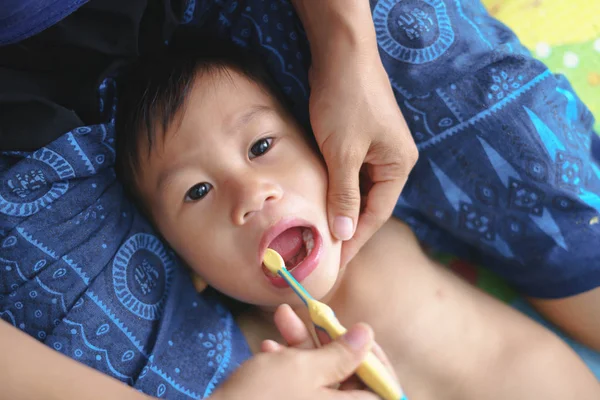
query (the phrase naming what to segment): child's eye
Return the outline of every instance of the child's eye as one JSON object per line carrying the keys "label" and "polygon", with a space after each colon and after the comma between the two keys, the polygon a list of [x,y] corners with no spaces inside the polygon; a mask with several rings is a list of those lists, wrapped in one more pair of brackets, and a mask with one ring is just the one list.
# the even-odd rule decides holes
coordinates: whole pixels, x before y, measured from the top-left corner
{"label": "child's eye", "polygon": [[186,194],[185,201],[196,201],[201,199],[207,195],[213,186],[207,182],[197,184],[190,188]]}
{"label": "child's eye", "polygon": [[249,160],[250,159],[254,159],[252,158],[258,157],[266,153],[271,147],[271,146],[273,139],[271,138],[264,138],[259,140],[253,144],[248,153]]}

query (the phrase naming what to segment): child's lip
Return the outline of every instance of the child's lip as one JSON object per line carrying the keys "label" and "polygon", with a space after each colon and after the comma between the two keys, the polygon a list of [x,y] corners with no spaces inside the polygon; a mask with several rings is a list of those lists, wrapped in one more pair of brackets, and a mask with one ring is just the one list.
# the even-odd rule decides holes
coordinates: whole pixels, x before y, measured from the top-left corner
{"label": "child's lip", "polygon": [[258,265],[262,266],[264,255],[268,246],[272,243],[275,238],[288,229],[295,227],[304,227],[312,229],[314,234],[316,230],[313,225],[306,221],[295,217],[290,217],[281,219],[266,230],[262,236],[259,244]]}
{"label": "child's lip", "polygon": [[[296,224],[293,224],[282,230],[279,230],[280,233],[289,228],[299,226],[303,226],[312,230],[313,234],[314,247],[310,253],[306,258],[290,271],[290,273],[298,282],[302,282],[306,278],[318,267],[323,249],[323,241],[321,236],[316,227]],[[287,288],[289,287],[287,283],[282,277],[273,275],[263,266],[261,257],[261,267],[264,275],[272,285],[278,288]],[[260,254],[264,254],[264,250],[263,252]],[[273,238],[277,236],[276,234]]]}

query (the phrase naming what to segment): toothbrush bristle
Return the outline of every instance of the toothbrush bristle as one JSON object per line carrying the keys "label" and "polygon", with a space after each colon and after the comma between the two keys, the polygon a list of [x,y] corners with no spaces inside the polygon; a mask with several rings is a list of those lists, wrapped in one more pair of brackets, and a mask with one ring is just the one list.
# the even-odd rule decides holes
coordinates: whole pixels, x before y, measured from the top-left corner
{"label": "toothbrush bristle", "polygon": [[264,256],[263,257],[263,261],[264,265],[268,268],[271,273],[276,274],[281,270],[286,270],[285,263],[281,255],[274,250],[267,248]]}

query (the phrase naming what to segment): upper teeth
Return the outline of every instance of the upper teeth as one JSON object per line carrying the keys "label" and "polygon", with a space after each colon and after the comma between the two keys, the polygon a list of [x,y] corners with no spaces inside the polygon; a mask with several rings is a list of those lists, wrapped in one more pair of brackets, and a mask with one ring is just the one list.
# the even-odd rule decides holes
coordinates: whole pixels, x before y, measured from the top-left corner
{"label": "upper teeth", "polygon": [[306,252],[307,252],[306,256],[308,256],[314,247],[314,242],[313,233],[311,229],[308,228],[303,230],[302,236],[304,243],[306,247]]}

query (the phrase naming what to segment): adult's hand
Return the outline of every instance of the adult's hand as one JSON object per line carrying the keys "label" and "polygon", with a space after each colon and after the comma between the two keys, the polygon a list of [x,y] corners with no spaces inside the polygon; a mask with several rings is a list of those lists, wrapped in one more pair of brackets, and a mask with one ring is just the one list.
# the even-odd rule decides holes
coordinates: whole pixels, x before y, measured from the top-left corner
{"label": "adult's hand", "polygon": [[[276,352],[286,348],[286,345],[297,349],[314,349],[317,347],[307,327],[289,305],[285,304],[278,307],[274,315],[274,322],[282,337],[286,344],[285,345],[269,340],[263,341],[261,350],[264,352]],[[379,345],[374,340],[371,344],[371,350],[382,362],[387,367],[393,378],[397,380],[397,376],[389,360]],[[340,383],[339,390],[367,390],[367,387],[359,380],[357,376],[353,375]],[[329,344],[331,341],[327,334],[317,330],[317,334],[321,345]],[[369,327],[364,327],[370,331]]]}
{"label": "adult's hand", "polygon": [[377,400],[378,396],[363,390],[353,390],[339,391],[330,387],[343,381],[353,374],[372,346],[373,334],[367,326],[359,324],[351,328],[344,337],[318,349],[306,349],[302,347],[286,347],[273,342],[264,343],[263,348],[266,352],[258,354],[242,365],[209,399],[214,400],[225,400],[238,398],[268,400],[286,399],[291,400]]}
{"label": "adult's hand", "polygon": [[[349,391],[343,393],[326,387],[331,384],[342,381],[356,369],[371,346],[372,334],[368,328],[360,325],[350,330],[345,338],[317,350],[285,349],[276,352],[259,354],[242,365],[209,399],[214,400],[244,399],[251,400],[278,400],[282,399],[297,400],[377,400],[376,396],[364,391]],[[88,400],[105,399],[143,400],[151,398],[114,379],[73,360],[51,349],[0,319],[0,354],[0,384],[2,388],[2,398],[21,399],[43,398],[64,399],[84,399]]]}
{"label": "adult's hand", "polygon": [[408,176],[418,157],[418,151],[395,99],[389,80],[378,53],[376,38],[368,0],[301,1],[295,0],[294,3],[306,30],[311,47],[312,63],[309,75],[311,90],[309,101],[310,121],[318,144],[326,162],[329,174],[328,209],[330,229],[337,238],[346,241],[343,246],[342,265],[347,263],[390,216]]}

